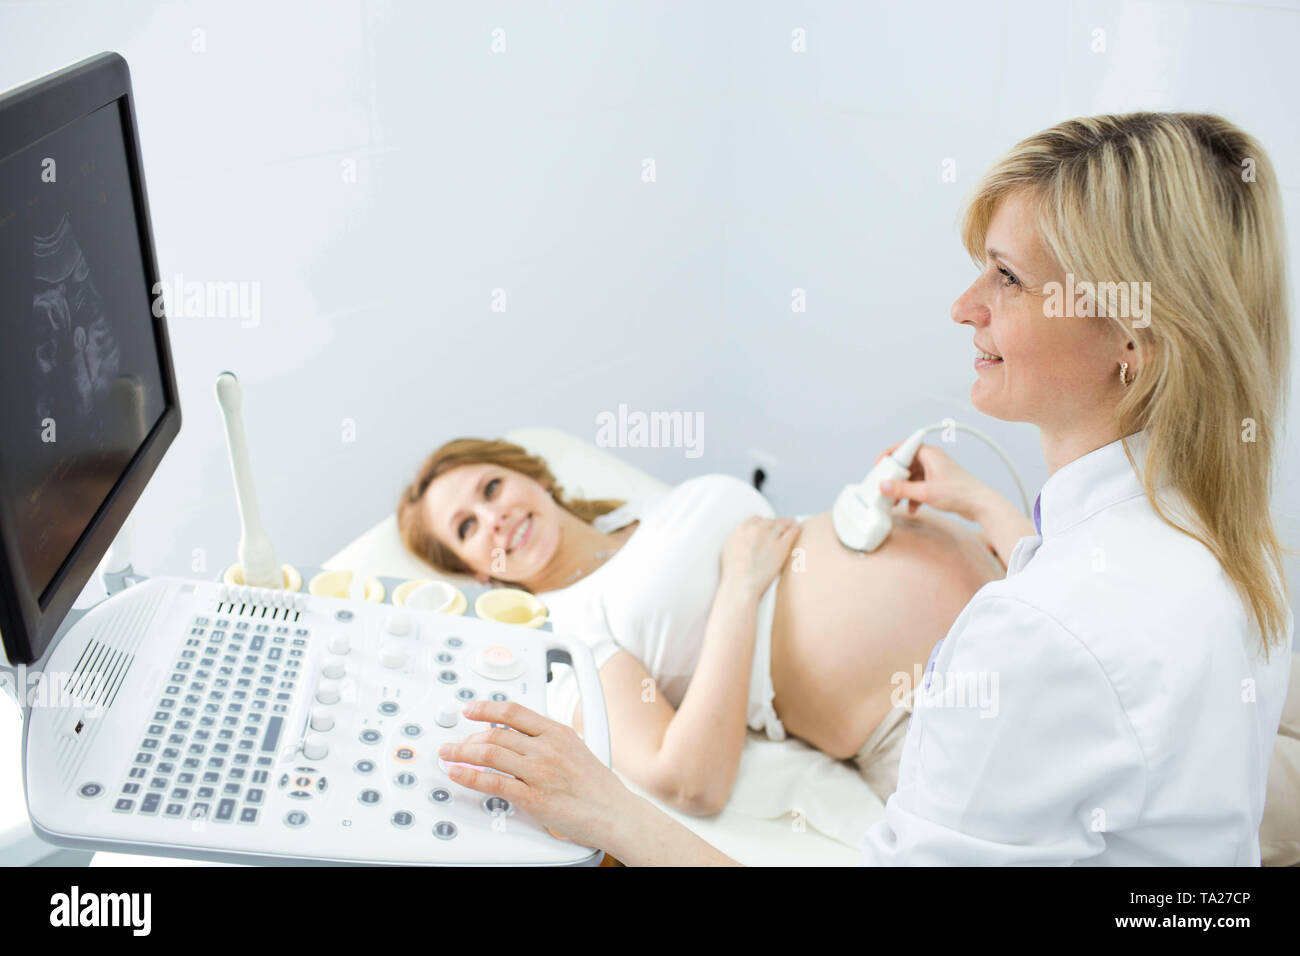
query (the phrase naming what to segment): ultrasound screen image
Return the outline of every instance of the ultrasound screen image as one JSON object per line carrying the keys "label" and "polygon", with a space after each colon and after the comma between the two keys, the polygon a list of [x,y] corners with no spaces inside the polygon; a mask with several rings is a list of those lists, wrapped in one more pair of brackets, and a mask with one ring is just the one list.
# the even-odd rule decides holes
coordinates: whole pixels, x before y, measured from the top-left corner
{"label": "ultrasound screen image", "polygon": [[120,106],[114,102],[0,162],[0,385],[5,410],[0,419],[0,467],[30,585],[38,597],[46,590],[165,408],[165,397],[152,324],[151,298],[137,229]]}

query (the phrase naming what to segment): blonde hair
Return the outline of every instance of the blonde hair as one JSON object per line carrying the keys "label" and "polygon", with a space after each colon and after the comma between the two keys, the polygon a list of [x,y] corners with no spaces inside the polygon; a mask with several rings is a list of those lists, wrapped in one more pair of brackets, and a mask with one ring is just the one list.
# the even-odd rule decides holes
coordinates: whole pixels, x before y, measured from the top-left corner
{"label": "blonde hair", "polygon": [[[1150,441],[1141,473],[1147,496],[1163,521],[1199,540],[1213,554],[1235,586],[1259,632],[1265,657],[1270,644],[1286,640],[1287,594],[1282,548],[1269,510],[1274,461],[1288,386],[1290,350],[1283,227],[1278,183],[1271,163],[1258,142],[1220,116],[1186,113],[1137,113],[1073,119],[1023,140],[987,172],[963,213],[962,234],[969,253],[982,265],[986,232],[998,203],[1015,191],[1035,204],[1040,235],[1065,271],[1081,277],[1149,281],[1148,326],[1134,327],[1097,300],[1094,314],[1112,319],[1137,345],[1145,361],[1117,408],[1121,436],[1144,429]],[[1183,527],[1161,509],[1155,491],[1167,482],[1187,499],[1195,527]],[[1126,440],[1123,449],[1135,467],[1133,451]]]}
{"label": "blonde hair", "polygon": [[460,438],[444,444],[425,461],[400,497],[397,512],[399,533],[406,548],[445,574],[474,573],[454,551],[434,534],[421,500],[429,485],[438,477],[458,467],[474,464],[492,464],[528,477],[540,484],[560,506],[586,523],[621,506],[625,502],[609,499],[567,499],[543,458],[532,454],[520,446],[503,440]]}

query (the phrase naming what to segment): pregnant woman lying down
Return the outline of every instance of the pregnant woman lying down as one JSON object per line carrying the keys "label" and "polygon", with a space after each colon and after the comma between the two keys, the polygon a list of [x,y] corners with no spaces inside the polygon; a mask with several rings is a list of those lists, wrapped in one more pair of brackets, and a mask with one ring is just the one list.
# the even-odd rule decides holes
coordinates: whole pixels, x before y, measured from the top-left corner
{"label": "pregnant woman lying down", "polygon": [[[708,815],[722,810],[734,783],[748,726],[776,740],[792,734],[833,757],[851,760],[882,801],[893,792],[916,676],[976,590],[1005,574],[1005,562],[1020,535],[1033,532],[1032,523],[1000,497],[971,518],[987,529],[989,540],[938,514],[897,508],[894,529],[884,545],[867,556],[840,545],[827,512],[802,519],[777,518],[759,491],[725,474],[698,477],[642,502],[567,500],[543,460],[508,442],[459,439],[435,451],[403,494],[397,515],[405,547],[443,572],[472,574],[481,582],[526,588],[546,603],[554,629],[583,638],[592,648],[606,698],[614,766],[638,785],[685,812]],[[556,693],[564,703],[555,716],[580,725],[576,688],[571,673]],[[928,476],[959,467],[935,448],[924,447]]]}

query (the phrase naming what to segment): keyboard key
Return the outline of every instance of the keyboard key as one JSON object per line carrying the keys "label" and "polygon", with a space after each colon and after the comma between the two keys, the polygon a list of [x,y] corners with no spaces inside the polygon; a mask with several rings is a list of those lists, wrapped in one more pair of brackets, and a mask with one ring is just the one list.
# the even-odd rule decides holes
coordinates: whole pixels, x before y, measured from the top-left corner
{"label": "keyboard key", "polygon": [[274,752],[278,743],[283,724],[283,718],[279,717],[273,717],[268,723],[261,747],[262,753],[269,753]]}

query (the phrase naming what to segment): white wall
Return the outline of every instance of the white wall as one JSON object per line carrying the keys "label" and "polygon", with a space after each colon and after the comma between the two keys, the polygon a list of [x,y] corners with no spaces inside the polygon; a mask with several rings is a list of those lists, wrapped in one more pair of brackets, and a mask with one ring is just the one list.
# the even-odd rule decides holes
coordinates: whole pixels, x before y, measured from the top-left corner
{"label": "white wall", "polygon": [[[1285,182],[1293,281],[1300,275],[1300,128],[1296,124],[1300,3],[1016,1],[974,4],[785,2],[455,3],[346,0],[102,4],[87,2],[0,3],[0,89],[109,49],[131,63],[163,276],[261,283],[261,324],[245,329],[238,318],[175,318],[170,327],[185,419],[181,435],[137,509],[136,566],[149,573],[188,573],[199,548],[211,574],[233,558],[238,526],[211,381],[229,367],[243,380],[263,514],[283,560],[312,565],[389,512],[416,464],[440,441],[461,434],[494,435],[523,424],[556,425],[595,440],[595,414],[619,407],[704,413],[704,457],[689,460],[681,449],[624,450],[626,458],[671,482],[708,470],[747,474],[759,458],[771,463],[769,493],[782,512],[819,511],[884,448],[920,424],[952,415],[992,431],[1020,463],[1032,496],[1046,477],[1033,428],[986,420],[970,408],[971,332],[948,320],[949,305],[975,274],[955,234],[959,203],[984,167],[1021,137],[1069,116],[1144,108],[1219,111],[1263,140]],[[1290,547],[1300,546],[1300,443],[1290,440],[1276,510]],[[1009,494],[1013,487],[991,452],[960,442],[957,457]],[[808,312],[791,313],[791,289],[806,289]],[[507,312],[490,311],[492,289],[506,290]],[[807,53],[792,52],[792,30],[806,30]],[[956,160],[957,182],[940,181],[943,160]],[[494,28],[505,30],[506,52],[491,52]],[[655,160],[657,181],[641,181],[645,157]],[[1300,594],[1300,563],[1290,563],[1292,594]],[[1092,51],[1095,29],[1105,30],[1106,52]],[[344,419],[355,421],[356,441],[343,441]],[[345,161],[356,161],[356,182],[342,176]]]}

